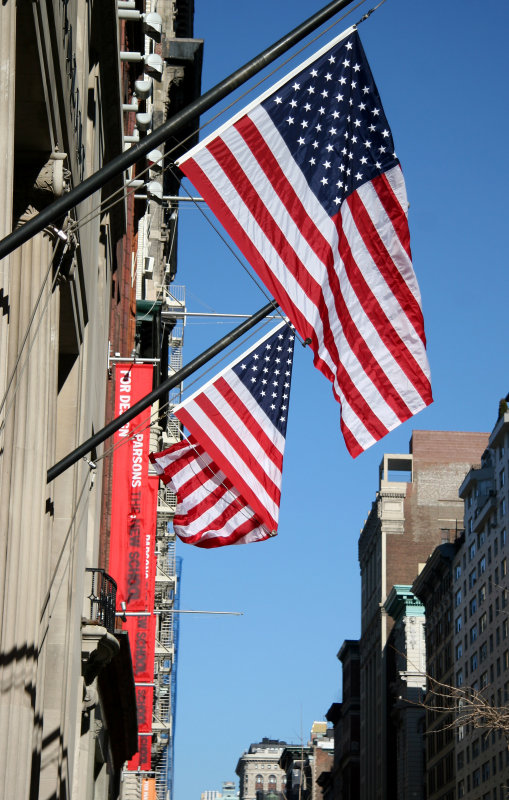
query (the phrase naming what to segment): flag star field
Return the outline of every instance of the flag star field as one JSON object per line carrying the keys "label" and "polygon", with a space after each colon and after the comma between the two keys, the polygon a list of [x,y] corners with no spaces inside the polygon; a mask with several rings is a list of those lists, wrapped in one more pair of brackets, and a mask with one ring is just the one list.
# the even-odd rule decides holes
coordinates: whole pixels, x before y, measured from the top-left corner
{"label": "flag star field", "polygon": [[314,64],[267,99],[261,104],[273,121],[312,190],[329,215],[335,214],[344,198],[362,184],[399,163],[395,155],[392,136],[375,83],[358,36],[354,34],[317,59]]}

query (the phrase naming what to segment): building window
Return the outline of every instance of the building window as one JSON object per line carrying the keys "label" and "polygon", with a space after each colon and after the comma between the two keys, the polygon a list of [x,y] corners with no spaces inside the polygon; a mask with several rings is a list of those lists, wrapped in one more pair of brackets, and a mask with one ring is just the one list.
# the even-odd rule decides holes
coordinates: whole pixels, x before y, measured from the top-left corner
{"label": "building window", "polygon": [[485,572],[486,568],[486,556],[484,556],[480,559],[479,564],[479,574],[481,574]]}
{"label": "building window", "polygon": [[469,577],[469,588],[472,589],[472,588],[475,584],[477,579],[477,573],[475,568],[470,572]]}
{"label": "building window", "polygon": [[480,606],[485,600],[486,598],[486,584],[482,584],[484,585],[479,589],[478,596]]}
{"label": "building window", "polygon": [[484,642],[481,646],[479,650],[479,656],[481,663],[487,658],[488,653],[487,642]]}
{"label": "building window", "polygon": [[460,688],[463,684],[463,670],[461,669],[457,671],[456,676],[456,686]]}
{"label": "building window", "polygon": [[483,633],[487,626],[487,615],[485,611],[480,618],[479,620],[480,632]]}
{"label": "building window", "polygon": [[501,516],[505,516],[506,512],[506,501],[504,497],[500,503],[500,514]]}
{"label": "building window", "polygon": [[[475,557],[476,551],[476,545],[474,541],[470,546],[469,551],[469,559],[471,560]],[[470,525],[472,524],[472,520],[470,520]]]}
{"label": "building window", "polygon": [[503,547],[505,546],[506,542],[506,530],[507,529],[503,528],[500,534],[500,546]]}
{"label": "building window", "polygon": [[457,633],[461,630],[462,626],[462,616],[460,615],[456,618],[455,623],[455,632]]}
{"label": "building window", "polygon": [[455,606],[457,607],[461,604],[462,598],[462,594],[461,589],[458,589],[455,596]]}
{"label": "building window", "polygon": [[503,655],[503,664],[504,670],[505,670],[509,669],[509,650],[506,650]]}
{"label": "building window", "polygon": [[504,468],[500,471],[499,480],[500,488],[502,488],[505,484],[505,468]]}
{"label": "building window", "polygon": [[480,687],[481,689],[485,688],[488,684],[488,672],[486,671],[481,674],[480,679]]}
{"label": "building window", "polygon": [[268,782],[268,791],[275,791],[276,789],[276,776],[274,775],[269,775]]}
{"label": "building window", "polygon": [[461,642],[456,645],[456,658],[457,660],[461,658],[463,653],[463,649],[462,644]]}
{"label": "building window", "polygon": [[505,577],[507,574],[507,560],[505,557],[501,562],[501,566],[500,571],[501,577]]}
{"label": "building window", "polygon": [[477,608],[477,598],[473,597],[470,602],[469,607],[469,611],[471,617],[476,612]]}
{"label": "building window", "polygon": [[477,669],[478,663],[478,659],[477,652],[471,656],[470,661],[470,668],[471,672]]}
{"label": "building window", "polygon": [[461,576],[461,566],[459,563],[455,568],[455,580],[458,580]]}
{"label": "building window", "polygon": [[255,790],[258,791],[263,791],[264,781],[263,782],[263,777],[261,774],[257,774],[255,780]]}
{"label": "building window", "polygon": [[486,534],[484,528],[478,535],[477,543],[478,545],[478,550],[484,543],[486,538]]}

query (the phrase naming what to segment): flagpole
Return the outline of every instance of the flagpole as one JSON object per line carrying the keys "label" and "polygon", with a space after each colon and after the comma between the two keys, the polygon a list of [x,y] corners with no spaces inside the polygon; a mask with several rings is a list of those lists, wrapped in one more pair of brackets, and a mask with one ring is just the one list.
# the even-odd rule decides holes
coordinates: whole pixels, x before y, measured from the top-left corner
{"label": "flagpole", "polygon": [[149,134],[141,141],[117,156],[88,178],[63,195],[13,232],[0,241],[0,260],[4,257],[91,195],[113,178],[131,166],[184,126],[194,121],[202,114],[272,62],[341,10],[350,4],[354,0],[333,0],[328,5],[314,14],[282,38],[217,84]]}
{"label": "flagpole", "polygon": [[119,429],[188,377],[248,331],[260,321],[268,316],[270,312],[280,307],[276,301],[271,301],[199,355],[194,358],[185,366],[136,403],[121,415],[111,421],[95,434],[49,469],[47,475],[48,484],[80,459],[84,457]]}

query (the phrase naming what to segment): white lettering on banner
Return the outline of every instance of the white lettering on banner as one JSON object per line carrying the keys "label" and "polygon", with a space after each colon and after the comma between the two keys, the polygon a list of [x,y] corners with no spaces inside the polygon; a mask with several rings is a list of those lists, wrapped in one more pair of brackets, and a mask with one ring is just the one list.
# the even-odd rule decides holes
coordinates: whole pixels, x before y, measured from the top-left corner
{"label": "white lettering on banner", "polygon": [[135,436],[133,440],[132,457],[132,467],[131,484],[132,488],[141,488],[141,482],[143,455],[143,432]]}
{"label": "white lettering on banner", "polygon": [[150,538],[151,540],[150,534],[146,534],[145,557],[145,577],[147,581],[149,579],[150,569]]}
{"label": "white lettering on banner", "polygon": [[[119,395],[118,414],[120,415],[126,411],[131,407],[131,389],[132,385],[131,376],[131,370],[122,369],[120,373],[123,393]],[[118,432],[119,437],[126,438],[129,434],[129,423],[126,423]]]}

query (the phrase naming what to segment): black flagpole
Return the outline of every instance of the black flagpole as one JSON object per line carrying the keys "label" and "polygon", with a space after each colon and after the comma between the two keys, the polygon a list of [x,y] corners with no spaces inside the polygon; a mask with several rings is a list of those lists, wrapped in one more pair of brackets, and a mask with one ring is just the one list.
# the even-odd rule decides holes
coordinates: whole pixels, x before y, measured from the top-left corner
{"label": "black flagpole", "polygon": [[302,23],[285,36],[187,106],[125,152],[118,155],[90,177],[56,200],[16,230],[0,241],[0,260],[4,257],[91,195],[106,184],[112,178],[125,170],[187,124],[191,122],[268,65],[338,12],[350,4],[354,0],[334,0]]}
{"label": "black flagpole", "polygon": [[270,302],[210,347],[165,381],[121,415],[111,421],[104,427],[73,451],[48,470],[47,477],[48,484],[81,458],[85,456],[119,429],[180,383],[262,320],[273,310],[279,308],[278,302],[271,300]]}

